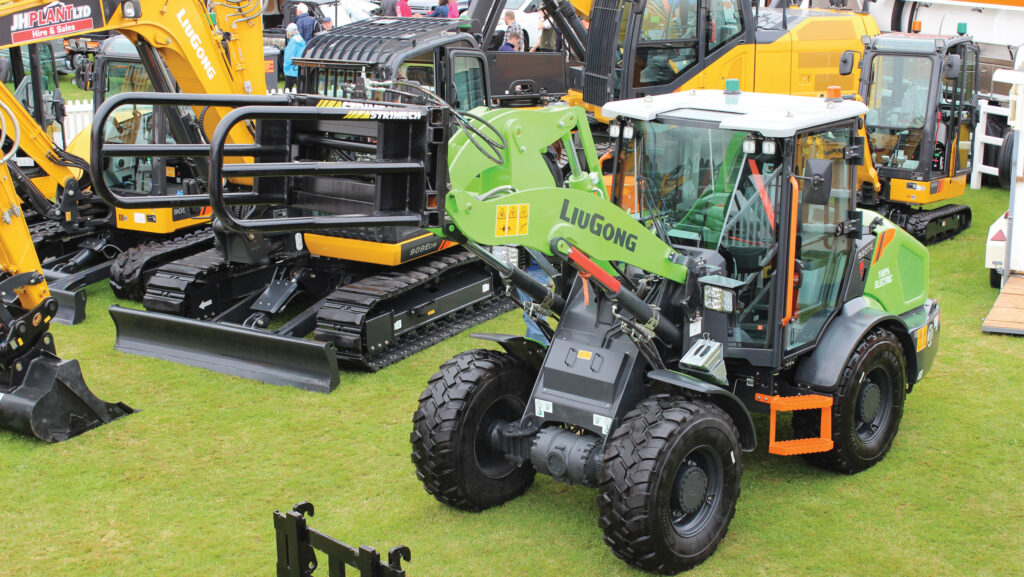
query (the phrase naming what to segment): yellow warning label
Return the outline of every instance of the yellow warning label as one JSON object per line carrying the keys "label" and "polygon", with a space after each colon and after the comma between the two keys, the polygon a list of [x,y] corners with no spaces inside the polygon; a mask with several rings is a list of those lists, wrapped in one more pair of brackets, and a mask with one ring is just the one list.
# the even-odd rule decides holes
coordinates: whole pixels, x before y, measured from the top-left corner
{"label": "yellow warning label", "polygon": [[519,236],[528,234],[529,224],[529,203],[525,204],[497,205],[495,236],[498,237]]}
{"label": "yellow warning label", "polygon": [[927,330],[928,326],[926,325],[917,331],[917,345],[916,350],[919,352],[926,348],[927,342]]}
{"label": "yellow warning label", "polygon": [[593,353],[590,351],[583,350],[579,350],[576,356],[580,359],[587,360],[591,360],[592,358]]}

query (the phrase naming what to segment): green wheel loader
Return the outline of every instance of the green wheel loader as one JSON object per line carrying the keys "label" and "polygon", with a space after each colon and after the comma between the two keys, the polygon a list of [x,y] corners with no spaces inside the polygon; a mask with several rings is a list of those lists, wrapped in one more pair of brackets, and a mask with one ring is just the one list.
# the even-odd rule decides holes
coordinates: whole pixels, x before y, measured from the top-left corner
{"label": "green wheel loader", "polygon": [[[894,444],[907,395],[928,372],[938,349],[940,307],[928,295],[929,255],[919,242],[880,215],[856,209],[856,170],[864,151],[856,132],[867,107],[856,101],[747,93],[730,90],[679,93],[607,103],[602,114],[613,119],[612,186],[607,190],[584,110],[568,106],[456,112],[432,99],[413,104],[294,95],[262,99],[257,105],[215,97],[176,96],[173,105],[237,107],[225,116],[206,151],[192,145],[169,145],[167,154],[209,159],[209,191],[186,201],[209,202],[222,226],[248,234],[382,226],[422,226],[478,255],[513,286],[531,297],[521,304],[533,315],[557,319],[557,328],[539,322],[550,342],[547,346],[516,335],[477,335],[503,350],[472,350],[454,356],[430,380],[413,418],[412,461],[427,491],[444,504],[473,512],[493,507],[525,493],[537,473],[598,489],[598,517],[607,545],[627,563],[649,571],[676,574],[709,558],[725,535],[739,500],[744,453],[757,447],[752,412],[769,414],[768,452],[802,456],[830,470],[853,474],[880,462]],[[558,278],[546,285],[488,249],[505,245],[521,246]],[[255,146],[226,145],[229,131],[247,124],[257,134]],[[236,205],[275,207],[274,217],[246,217],[231,208]],[[779,412],[794,412],[792,434],[776,430]],[[230,185],[242,177],[254,179],[250,189]],[[331,149],[367,151],[340,158]],[[301,191],[288,186],[297,176],[306,180]]]}

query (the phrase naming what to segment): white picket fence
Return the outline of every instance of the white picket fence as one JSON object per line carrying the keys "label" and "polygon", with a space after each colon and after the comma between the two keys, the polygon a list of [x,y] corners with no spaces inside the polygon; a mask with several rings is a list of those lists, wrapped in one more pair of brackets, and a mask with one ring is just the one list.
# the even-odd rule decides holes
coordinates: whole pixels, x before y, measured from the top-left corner
{"label": "white picket fence", "polygon": [[[90,127],[94,118],[93,100],[72,100],[65,103],[66,115],[64,122],[64,133],[63,144],[59,134],[55,135],[54,139],[57,143],[65,146],[69,143],[79,134]],[[272,95],[286,93],[286,92],[295,93],[294,89],[287,91],[283,89],[272,89],[267,92]]]}
{"label": "white picket fence", "polygon": [[64,142],[62,143],[59,135],[55,135],[54,139],[59,143],[65,146],[69,143],[80,133],[91,125],[93,117],[93,100],[72,100],[65,103],[66,115],[64,121]]}

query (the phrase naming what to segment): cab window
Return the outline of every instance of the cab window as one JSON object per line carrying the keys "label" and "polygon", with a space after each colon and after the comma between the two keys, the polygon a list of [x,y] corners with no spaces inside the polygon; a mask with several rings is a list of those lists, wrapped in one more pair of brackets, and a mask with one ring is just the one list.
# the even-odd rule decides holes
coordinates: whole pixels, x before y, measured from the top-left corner
{"label": "cab window", "polygon": [[637,45],[633,84],[638,87],[667,84],[679,76],[698,60],[698,0],[651,0],[646,5],[641,22],[639,39]]}
{"label": "cab window", "polygon": [[453,60],[453,78],[455,94],[451,95],[451,103],[457,110],[464,111],[486,105],[486,95],[484,85],[484,73],[483,62],[480,58],[471,56],[456,56]]}

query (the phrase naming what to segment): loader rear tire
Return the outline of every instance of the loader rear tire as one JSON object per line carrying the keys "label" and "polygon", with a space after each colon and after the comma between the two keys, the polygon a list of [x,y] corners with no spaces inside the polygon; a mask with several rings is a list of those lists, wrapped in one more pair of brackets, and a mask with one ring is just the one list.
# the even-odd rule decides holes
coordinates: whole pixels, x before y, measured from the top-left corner
{"label": "loader rear tire", "polygon": [[489,350],[472,350],[461,353],[445,363],[430,379],[428,388],[420,395],[419,406],[413,417],[412,460],[416,467],[416,474],[428,492],[441,502],[456,508],[471,511],[479,511],[504,503],[524,493],[534,480],[535,470],[531,464],[516,465],[504,459],[504,455],[491,447],[489,435],[492,426],[498,421],[513,422],[522,418],[537,374],[524,363],[508,354]]}
{"label": "loader rear tire", "polygon": [[[900,425],[906,393],[906,363],[902,348],[894,334],[884,328],[876,328],[863,338],[847,361],[833,403],[832,427],[834,446],[829,452],[806,455],[807,460],[817,466],[839,472],[851,474],[864,470],[882,460],[891,447]],[[817,437],[820,430],[820,413],[816,411],[798,411],[793,418],[793,427],[797,437]]]}
{"label": "loader rear tire", "polygon": [[642,570],[665,574],[675,574],[700,564],[714,552],[727,531],[739,498],[742,469],[738,430],[726,413],[711,403],[684,400],[668,395],[656,395],[642,402],[626,415],[608,443],[604,455],[604,464],[599,477],[599,524],[604,531],[604,539],[617,557]]}

